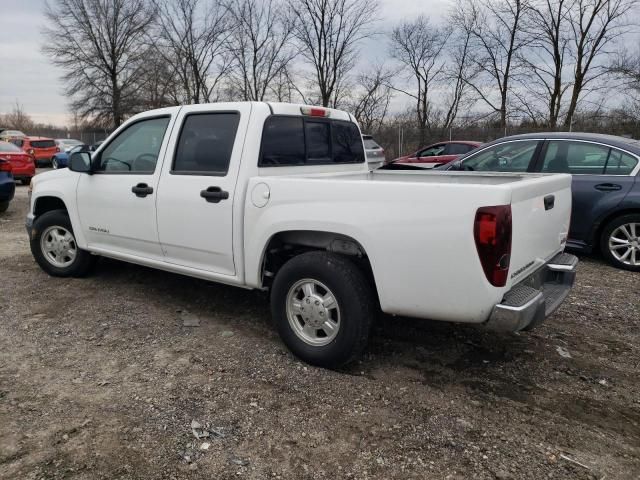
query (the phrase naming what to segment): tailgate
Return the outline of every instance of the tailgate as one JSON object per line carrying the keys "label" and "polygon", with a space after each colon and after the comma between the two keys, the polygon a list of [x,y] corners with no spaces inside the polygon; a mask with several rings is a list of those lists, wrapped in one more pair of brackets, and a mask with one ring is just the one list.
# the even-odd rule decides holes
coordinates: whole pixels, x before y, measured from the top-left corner
{"label": "tailgate", "polygon": [[512,189],[511,205],[512,209],[512,245],[508,284],[509,288],[545,263],[558,252],[564,249],[569,229],[571,209],[571,176],[564,174],[556,174],[531,177],[511,185]]}

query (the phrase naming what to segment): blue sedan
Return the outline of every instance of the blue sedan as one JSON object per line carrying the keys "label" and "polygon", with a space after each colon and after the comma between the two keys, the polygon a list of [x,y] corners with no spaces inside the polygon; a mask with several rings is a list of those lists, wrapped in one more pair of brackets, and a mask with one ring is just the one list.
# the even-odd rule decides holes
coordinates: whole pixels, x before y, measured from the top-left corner
{"label": "blue sedan", "polygon": [[599,249],[606,260],[616,267],[633,271],[640,271],[640,141],[622,137],[598,134],[553,132],[511,136],[499,139],[479,147],[462,158],[438,169],[443,170],[457,170],[478,172],[549,173],[572,173],[572,213],[567,248],[588,253]]}
{"label": "blue sedan", "polygon": [[12,171],[12,167],[9,161],[0,158],[0,213],[5,212],[8,208],[10,201],[13,199],[15,191],[15,181],[11,171]]}
{"label": "blue sedan", "polygon": [[62,151],[55,154],[52,159],[52,166],[54,169],[65,168],[68,166],[68,161],[71,154],[76,152],[85,151],[90,151],[90,146],[85,144],[81,144],[74,147],[67,151]]}

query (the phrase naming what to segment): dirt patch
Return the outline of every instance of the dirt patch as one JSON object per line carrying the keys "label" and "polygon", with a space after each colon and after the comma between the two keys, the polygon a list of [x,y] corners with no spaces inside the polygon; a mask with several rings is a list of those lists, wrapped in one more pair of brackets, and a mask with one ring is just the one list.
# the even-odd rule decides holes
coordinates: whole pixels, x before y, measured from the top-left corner
{"label": "dirt patch", "polygon": [[[576,287],[563,307],[539,329],[528,334],[498,336],[475,329],[424,321],[384,318],[376,326],[368,349],[361,362],[339,373],[301,364],[287,352],[269,324],[267,297],[259,294],[103,259],[92,276],[83,280],[49,278],[32,261],[23,224],[27,208],[26,188],[18,185],[16,198],[0,222],[0,479],[183,479],[261,479],[410,478],[633,479],[640,477],[640,318],[639,275],[614,269],[593,258],[582,258]],[[197,440],[190,427],[195,419],[209,435]],[[560,356],[556,347],[569,351],[571,359]],[[196,326],[182,326],[186,317]]]}

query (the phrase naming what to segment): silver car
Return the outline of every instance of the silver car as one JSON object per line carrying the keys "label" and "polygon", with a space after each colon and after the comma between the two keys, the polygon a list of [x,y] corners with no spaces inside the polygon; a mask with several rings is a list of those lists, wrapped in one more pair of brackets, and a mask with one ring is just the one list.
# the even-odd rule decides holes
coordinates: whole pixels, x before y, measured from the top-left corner
{"label": "silver car", "polygon": [[384,151],[382,147],[374,141],[371,135],[363,135],[362,136],[364,144],[366,157],[368,164],[370,169],[373,170],[378,168],[384,164],[385,158]]}

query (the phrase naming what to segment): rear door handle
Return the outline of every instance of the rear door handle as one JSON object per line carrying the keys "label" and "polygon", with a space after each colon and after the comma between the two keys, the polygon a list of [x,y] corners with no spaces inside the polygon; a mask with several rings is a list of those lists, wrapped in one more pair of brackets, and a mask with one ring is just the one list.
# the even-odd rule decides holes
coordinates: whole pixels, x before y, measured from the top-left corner
{"label": "rear door handle", "polygon": [[142,198],[153,193],[153,188],[148,186],[146,183],[140,183],[134,186],[133,186],[131,190],[137,197]]}
{"label": "rear door handle", "polygon": [[616,191],[621,190],[622,186],[618,184],[606,183],[601,183],[603,184],[599,184],[594,187],[596,190],[603,191]]}
{"label": "rear door handle", "polygon": [[547,210],[547,211],[553,208],[555,203],[555,196],[553,195],[549,195],[544,197],[544,202],[545,210]]}
{"label": "rear door handle", "polygon": [[206,189],[200,192],[200,196],[210,203],[218,203],[222,200],[225,200],[229,198],[229,191],[224,191],[219,187],[215,186],[211,186]]}

